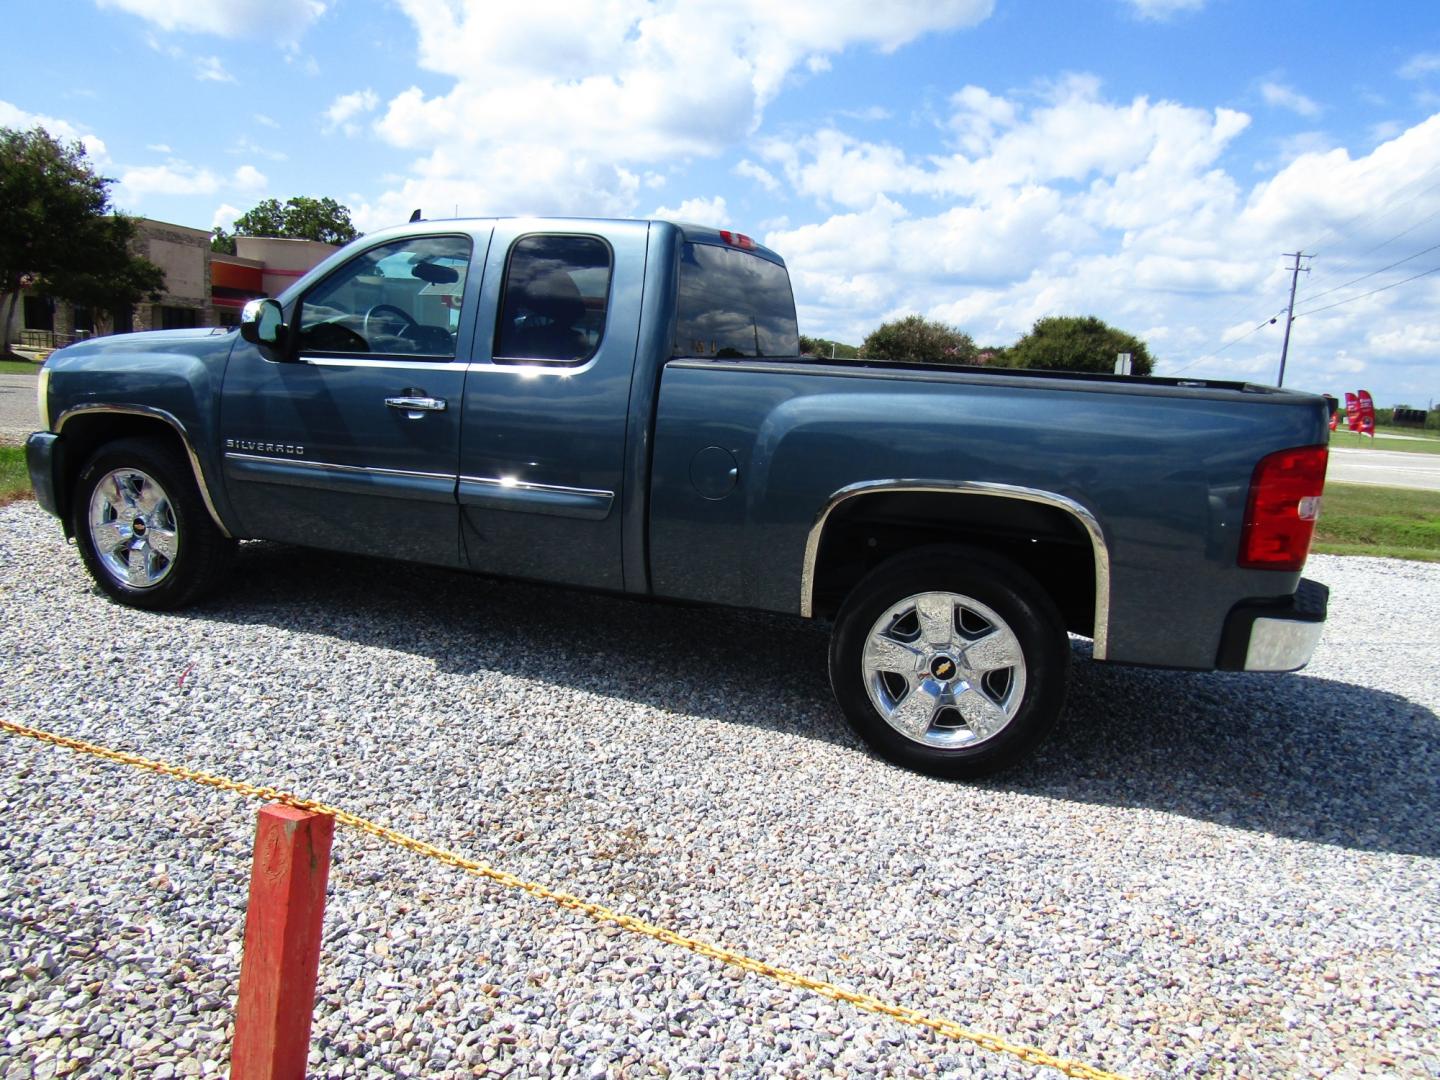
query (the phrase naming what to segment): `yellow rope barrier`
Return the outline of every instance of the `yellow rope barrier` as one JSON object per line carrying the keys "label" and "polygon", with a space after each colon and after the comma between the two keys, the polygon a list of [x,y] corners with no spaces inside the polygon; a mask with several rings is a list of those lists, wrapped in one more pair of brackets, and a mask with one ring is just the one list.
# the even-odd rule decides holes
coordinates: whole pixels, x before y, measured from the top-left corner
{"label": "yellow rope barrier", "polygon": [[682,934],[475,861],[333,806],[269,787],[237,781],[0,719],[0,730],[133,767],[249,797],[286,804],[297,809],[333,817],[336,822],[466,872],[579,912],[598,922],[611,924],[760,976],[840,1002],[997,1053],[1010,1055],[1030,1064],[1052,1068],[1079,1080],[1121,1080],[1117,1075],[1078,1061],[1059,1058],[1039,1049],[966,1028],[957,1023],[785,969]]}

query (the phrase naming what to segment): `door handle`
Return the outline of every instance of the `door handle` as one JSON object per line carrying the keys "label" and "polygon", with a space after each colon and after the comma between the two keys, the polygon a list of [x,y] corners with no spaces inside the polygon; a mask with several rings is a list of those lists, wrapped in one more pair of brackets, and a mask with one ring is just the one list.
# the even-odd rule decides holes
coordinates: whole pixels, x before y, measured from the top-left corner
{"label": "door handle", "polygon": [[447,411],[447,399],[422,396],[398,396],[385,398],[385,403],[388,407],[407,411],[413,414],[426,411],[439,412]]}

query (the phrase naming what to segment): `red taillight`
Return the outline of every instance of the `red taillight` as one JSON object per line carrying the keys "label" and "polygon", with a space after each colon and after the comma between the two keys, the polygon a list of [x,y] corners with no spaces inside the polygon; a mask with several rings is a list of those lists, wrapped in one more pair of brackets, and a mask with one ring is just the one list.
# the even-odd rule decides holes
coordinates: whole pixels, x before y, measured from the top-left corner
{"label": "red taillight", "polygon": [[1239,565],[1245,568],[1296,571],[1302,568],[1308,553],[1319,513],[1328,457],[1328,447],[1312,446],[1279,451],[1262,458],[1252,474],[1240,546]]}
{"label": "red taillight", "polygon": [[755,241],[746,235],[727,231],[720,231],[719,235],[724,243],[745,250],[753,250],[755,247]]}

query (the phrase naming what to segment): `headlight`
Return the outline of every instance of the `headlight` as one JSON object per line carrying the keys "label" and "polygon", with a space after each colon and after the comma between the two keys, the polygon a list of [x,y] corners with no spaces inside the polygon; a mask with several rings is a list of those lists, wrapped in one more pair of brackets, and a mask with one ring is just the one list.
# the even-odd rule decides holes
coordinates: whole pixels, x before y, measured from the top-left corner
{"label": "headlight", "polygon": [[48,389],[50,370],[47,365],[41,367],[37,380],[37,408],[41,430],[49,432],[51,428],[49,410]]}

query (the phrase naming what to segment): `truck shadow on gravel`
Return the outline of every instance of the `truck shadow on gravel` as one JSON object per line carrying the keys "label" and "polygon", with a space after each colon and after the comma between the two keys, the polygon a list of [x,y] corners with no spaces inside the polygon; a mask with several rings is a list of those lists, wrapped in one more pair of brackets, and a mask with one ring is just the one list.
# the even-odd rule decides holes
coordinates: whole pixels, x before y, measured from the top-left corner
{"label": "truck shadow on gravel", "polygon": [[[1440,720],[1429,710],[1397,694],[1306,675],[1196,674],[1094,664],[1083,642],[1076,646],[1069,703],[1061,727],[1033,761],[982,784],[989,789],[1077,802],[1152,809],[1237,828],[1359,850],[1440,856]],[[647,602],[264,544],[246,544],[235,577],[246,582],[184,616],[274,627],[424,657],[449,674],[504,673],[669,710],[681,717],[748,725],[865,751],[846,727],[828,689],[826,627],[766,614]]]}

